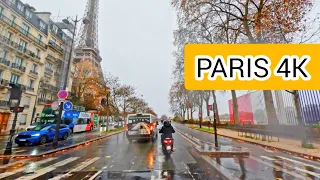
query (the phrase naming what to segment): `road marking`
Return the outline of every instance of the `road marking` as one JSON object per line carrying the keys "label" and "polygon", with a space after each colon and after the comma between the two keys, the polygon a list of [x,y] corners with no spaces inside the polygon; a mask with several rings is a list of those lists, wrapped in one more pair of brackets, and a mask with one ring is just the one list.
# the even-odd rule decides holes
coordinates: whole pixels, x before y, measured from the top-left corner
{"label": "road marking", "polygon": [[303,165],[304,166],[308,166],[313,168],[318,169],[320,170],[320,167],[315,166],[310,164],[308,164],[298,161],[291,159],[289,159],[285,157],[279,156],[275,156],[277,157],[281,159],[282,159],[293,162],[299,164]]}
{"label": "road marking", "polygon": [[98,175],[102,173],[102,171],[99,171],[93,175],[89,180],[94,180]]}
{"label": "road marking", "polygon": [[219,164],[215,161],[213,160],[208,156],[202,155],[202,158],[205,160],[211,165],[224,176],[228,179],[231,180],[240,180],[239,178],[232,174],[235,174],[233,173],[224,167]]}
{"label": "road marking", "polygon": [[21,160],[13,162],[3,165],[0,166],[1,170],[3,168],[7,168],[7,167],[15,165],[20,163],[24,163],[29,161],[29,159],[24,159],[26,160]]}
{"label": "road marking", "polygon": [[54,170],[58,167],[63,166],[76,160],[80,158],[81,157],[71,157],[62,161],[60,161],[52,165],[50,165],[50,166],[36,171],[34,174],[23,176],[15,180],[22,180],[29,179],[33,179],[45,174]]}
{"label": "road marking", "polygon": [[[294,169],[297,171],[299,171],[304,173],[309,174],[316,177],[320,177],[320,174],[314,172],[299,168],[300,167],[295,167],[295,166],[284,163],[284,166]],[[260,156],[263,158],[267,159],[271,161],[277,161],[277,159],[269,158],[270,157]],[[284,160],[286,160],[290,161],[290,159],[278,156],[275,157],[286,159]],[[299,163],[301,163],[300,161]],[[303,162],[302,164],[304,164]]]}
{"label": "road marking", "polygon": [[262,158],[272,161],[276,160],[275,159],[265,156],[259,156]]}
{"label": "road marking", "polygon": [[[10,176],[17,173],[22,172],[26,170],[26,167],[22,168],[20,168],[10,172],[5,172],[0,174],[0,179]],[[47,158],[49,159],[45,159],[40,161],[34,162],[37,166],[38,165],[45,164],[46,163],[54,160],[58,158]]]}
{"label": "road marking", "polygon": [[183,163],[188,172],[192,178],[194,180],[195,180],[194,176],[192,175],[188,166],[184,163]]}
{"label": "road marking", "polygon": [[283,172],[288,174],[294,177],[302,179],[305,179],[305,177],[298,174],[294,172],[292,172],[282,168],[282,167],[274,165],[275,164],[271,164],[269,163],[264,161],[252,156],[249,157],[249,158],[259,162],[273,168],[276,168],[282,171]]}
{"label": "road marking", "polygon": [[84,162],[83,162],[78,166],[74,169],[73,169],[66,174],[62,174],[53,178],[49,179],[52,180],[58,180],[63,178],[67,178],[73,175],[71,174],[74,172],[75,172],[83,170],[85,168],[91,164],[95,162],[100,159],[100,157],[96,157],[94,158],[93,158],[87,161],[87,160]]}
{"label": "road marking", "polygon": [[181,135],[183,134],[177,131],[183,138],[187,140],[192,144],[197,147],[198,145],[199,147],[199,145],[189,139],[183,135]]}

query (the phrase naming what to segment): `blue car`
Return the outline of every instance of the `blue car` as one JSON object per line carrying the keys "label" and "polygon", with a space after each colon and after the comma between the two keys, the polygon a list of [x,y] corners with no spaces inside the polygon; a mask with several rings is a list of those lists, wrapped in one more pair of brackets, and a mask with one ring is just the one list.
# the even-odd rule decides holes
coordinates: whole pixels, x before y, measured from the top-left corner
{"label": "blue car", "polygon": [[[18,135],[15,139],[15,143],[19,145],[20,146],[25,145],[44,144],[50,141],[54,140],[56,124],[49,124],[47,125],[39,125],[27,131],[22,132],[18,134]],[[63,124],[60,125],[59,135],[59,139],[61,139],[66,140],[70,134],[70,131],[68,126]]]}

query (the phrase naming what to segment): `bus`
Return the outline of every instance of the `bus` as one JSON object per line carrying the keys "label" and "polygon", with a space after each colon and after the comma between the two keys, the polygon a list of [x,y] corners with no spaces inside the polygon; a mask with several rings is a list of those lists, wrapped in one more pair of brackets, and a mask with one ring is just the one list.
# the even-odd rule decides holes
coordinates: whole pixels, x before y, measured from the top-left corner
{"label": "bus", "polygon": [[151,140],[153,143],[158,136],[156,125],[157,118],[154,115],[146,113],[141,113],[137,114],[131,114],[127,115],[126,122],[126,136],[130,143],[133,140]]}
{"label": "bus", "polygon": [[[97,126],[99,117],[96,113],[92,112],[83,112],[72,110],[70,111],[63,111],[62,113],[61,124],[65,124],[69,126],[71,133],[76,132],[93,131]],[[42,117],[37,117],[33,123],[26,129],[29,130],[37,125],[46,124],[56,124],[58,118],[59,112],[59,110],[52,110],[51,105],[52,104],[46,104],[43,109],[41,116]]]}

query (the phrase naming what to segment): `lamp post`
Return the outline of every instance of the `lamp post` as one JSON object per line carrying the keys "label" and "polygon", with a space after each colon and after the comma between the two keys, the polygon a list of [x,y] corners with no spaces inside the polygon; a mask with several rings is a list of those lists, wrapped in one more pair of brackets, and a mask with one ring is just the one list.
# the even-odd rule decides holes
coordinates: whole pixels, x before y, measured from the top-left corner
{"label": "lamp post", "polygon": [[[12,140],[16,130],[15,131],[16,125],[18,114],[20,111],[21,113],[19,105],[20,107],[20,105],[22,94],[22,87],[15,84],[10,84],[11,88],[10,103],[10,107],[13,103],[14,105],[13,100],[16,100],[17,102],[14,106],[9,109],[11,109],[12,108],[15,113],[13,123],[10,132],[10,134],[4,154],[11,154],[12,144]],[[22,109],[23,111],[23,108]]]}
{"label": "lamp post", "polygon": [[[63,89],[67,89],[70,67],[72,59],[72,55],[74,40],[76,31],[77,23],[81,21],[82,20],[84,24],[89,24],[90,22],[88,19],[84,18],[78,19],[78,17],[77,15],[75,20],[74,20],[71,18],[70,18],[73,23],[74,27],[72,35],[72,37],[70,49],[68,60],[68,62],[66,72]],[[59,113],[57,123],[56,125],[55,136],[53,143],[53,147],[56,148],[57,148],[58,143],[59,131],[60,127],[61,119],[63,108],[63,102],[61,102],[59,108]],[[69,20],[68,19],[64,19],[62,20],[66,25],[71,24]]]}

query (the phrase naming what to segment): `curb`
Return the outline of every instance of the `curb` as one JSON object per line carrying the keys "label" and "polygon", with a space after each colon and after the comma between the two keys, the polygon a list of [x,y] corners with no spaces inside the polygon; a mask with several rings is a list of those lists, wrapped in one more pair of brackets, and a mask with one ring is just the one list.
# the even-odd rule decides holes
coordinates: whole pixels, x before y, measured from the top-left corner
{"label": "curb", "polygon": [[84,146],[89,145],[89,143],[95,142],[106,138],[123,132],[126,130],[122,130],[117,132],[116,132],[99,137],[86,141],[75,144],[68,146],[63,147],[48,151],[35,155],[0,155],[0,159],[17,158],[21,159],[23,158],[27,158],[44,157],[54,153],[56,154],[60,152],[63,152],[70,149],[80,148]]}
{"label": "curb", "polygon": [[[262,146],[263,148],[275,150],[279,150],[284,153],[291,154],[289,155],[294,155],[305,158],[306,159],[318,161],[320,161],[320,156],[315,156],[303,153],[298,152],[285,149],[276,147],[275,146],[267,145],[256,142],[254,142],[238,138],[225,135],[219,134],[217,130],[217,135],[219,135],[219,136],[235,140],[243,141],[243,142],[256,145]],[[200,131],[210,134],[215,134],[210,132],[199,130],[193,129],[193,130]],[[191,129],[193,128],[190,128],[186,126],[187,128]],[[306,158],[307,157],[309,158]]]}

